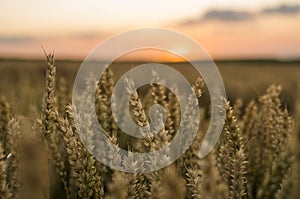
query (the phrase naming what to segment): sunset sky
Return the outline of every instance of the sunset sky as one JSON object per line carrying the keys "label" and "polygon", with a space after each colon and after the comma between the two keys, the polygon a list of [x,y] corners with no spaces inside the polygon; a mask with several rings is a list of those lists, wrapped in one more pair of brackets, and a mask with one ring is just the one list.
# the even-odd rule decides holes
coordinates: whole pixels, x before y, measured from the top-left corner
{"label": "sunset sky", "polygon": [[9,58],[25,57],[30,58],[42,58],[41,44],[47,49],[55,49],[57,57],[62,58],[82,59],[98,44],[114,34],[128,30],[145,27],[168,28],[185,34],[194,39],[205,48],[214,59],[252,59],[263,58],[286,59],[300,59],[300,0],[250,0],[245,1],[235,0],[154,0],[150,1],[132,0],[113,0],[109,1],[99,0],[89,0],[85,1],[73,0],[60,1],[56,0],[0,0],[0,57]]}

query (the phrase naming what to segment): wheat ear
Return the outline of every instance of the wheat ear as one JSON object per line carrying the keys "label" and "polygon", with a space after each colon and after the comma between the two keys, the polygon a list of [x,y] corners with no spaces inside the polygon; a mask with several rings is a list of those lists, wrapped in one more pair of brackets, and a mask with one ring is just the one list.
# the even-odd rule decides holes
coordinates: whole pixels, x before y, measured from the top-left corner
{"label": "wheat ear", "polygon": [[4,151],[2,147],[2,145],[0,142],[0,198],[3,199],[12,199],[12,192],[8,185],[7,180],[6,182],[7,177],[6,172],[7,167],[6,164],[6,158],[4,154]]}
{"label": "wheat ear", "polygon": [[56,68],[54,58],[54,52],[48,54],[44,51],[46,58],[47,67],[46,74],[46,86],[45,84],[46,90],[44,95],[43,108],[42,123],[44,128],[43,131],[44,137],[48,148],[51,154],[51,158],[53,159],[61,181],[63,184],[67,196],[68,198],[68,194],[67,175],[65,165],[58,148],[57,138],[56,126],[55,122],[58,116],[56,104],[55,88]]}
{"label": "wheat ear", "polygon": [[3,149],[5,154],[7,155],[6,146],[7,141],[7,137],[8,123],[11,117],[11,108],[9,104],[4,97],[1,97],[0,100],[0,143],[2,143]]}
{"label": "wheat ear", "polygon": [[229,102],[227,104],[227,113],[224,128],[224,135],[223,142],[220,147],[219,152],[218,163],[218,167],[223,177],[229,188],[229,199],[241,199],[247,197],[247,184],[246,175],[247,169],[246,167],[247,163],[244,148],[243,140],[241,134],[240,129],[237,123],[237,120],[235,116],[232,108]]}

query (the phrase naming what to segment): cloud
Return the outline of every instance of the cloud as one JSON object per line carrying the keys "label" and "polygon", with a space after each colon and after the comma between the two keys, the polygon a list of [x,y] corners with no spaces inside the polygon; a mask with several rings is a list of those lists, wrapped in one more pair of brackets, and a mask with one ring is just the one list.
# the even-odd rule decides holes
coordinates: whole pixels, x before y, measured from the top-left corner
{"label": "cloud", "polygon": [[26,43],[31,42],[35,39],[28,37],[7,37],[3,36],[1,37],[0,35],[0,43],[14,44],[21,43]]}
{"label": "cloud", "polygon": [[266,8],[261,11],[262,14],[298,14],[300,11],[300,5],[286,5],[284,4],[277,7],[271,8]]}
{"label": "cloud", "polygon": [[179,24],[184,25],[194,25],[210,21],[230,22],[235,22],[249,20],[253,18],[255,16],[251,13],[249,12],[230,10],[209,10],[202,16],[198,18],[188,19],[187,19]]}
{"label": "cloud", "polygon": [[243,12],[231,10],[211,10],[207,12],[206,12],[202,18],[202,21],[206,21],[215,20],[220,21],[231,22],[247,20],[251,19],[253,17],[252,13],[248,12]]}
{"label": "cloud", "polygon": [[103,34],[96,31],[94,32],[86,32],[76,33],[68,35],[69,38],[78,39],[84,39],[82,40],[89,39],[94,39],[99,38],[103,36]]}
{"label": "cloud", "polygon": [[187,19],[179,23],[181,24],[178,25],[187,26],[192,25],[196,25],[200,23],[201,22],[200,18],[198,19]]}
{"label": "cloud", "polygon": [[49,41],[57,41],[66,40],[68,39],[82,41],[86,40],[101,39],[102,36],[103,38],[103,34],[97,32],[93,33],[94,32],[83,32],[79,33],[74,33],[65,35],[61,35],[46,37],[36,37],[18,36],[1,36],[0,34],[0,44],[6,44],[10,45],[21,44],[26,44],[34,42]]}
{"label": "cloud", "polygon": [[211,21],[228,22],[236,22],[245,21],[253,19],[257,16],[261,16],[271,14],[282,14],[280,15],[289,14],[296,14],[300,13],[300,5],[286,5],[284,4],[277,7],[271,8],[265,8],[258,12],[236,11],[238,10],[219,10],[213,9],[206,12],[203,16],[187,19],[181,22],[180,25],[196,25],[202,23]]}

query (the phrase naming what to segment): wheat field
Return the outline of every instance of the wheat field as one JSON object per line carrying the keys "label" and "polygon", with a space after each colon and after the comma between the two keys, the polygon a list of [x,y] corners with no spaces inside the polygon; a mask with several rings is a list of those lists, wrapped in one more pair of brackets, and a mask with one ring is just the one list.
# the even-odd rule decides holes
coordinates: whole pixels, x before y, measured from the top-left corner
{"label": "wheat field", "polygon": [[[273,199],[296,199],[300,197],[300,87],[296,87],[300,73],[297,64],[292,65],[288,73],[282,68],[271,66],[277,72],[278,82],[267,81],[273,74],[267,74],[250,82],[250,74],[254,66],[242,68],[239,77],[232,74],[229,62],[220,70],[226,85],[231,85],[227,92],[228,96],[225,123],[220,140],[209,155],[201,160],[197,155],[210,120],[210,112],[207,89],[201,77],[190,75],[189,79],[199,99],[201,115],[197,135],[189,149],[177,160],[167,167],[153,172],[143,174],[135,173],[127,173],[111,169],[98,161],[88,151],[87,146],[96,153],[101,153],[101,148],[95,147],[93,129],[88,129],[89,133],[84,145],[75,124],[71,101],[71,89],[76,71],[76,67],[70,67],[75,63],[69,62],[64,70],[60,70],[59,65],[55,63],[53,54],[49,53],[46,57],[46,63],[21,62],[26,65],[34,64],[43,65],[43,67],[13,67],[14,62],[2,62],[8,66],[1,68],[0,107],[0,198],[7,199],[13,198],[38,199],[63,198],[71,199],[75,198],[138,199],[148,198],[179,199],[183,198],[192,199]],[[191,123],[187,117],[180,121],[180,108],[174,94],[163,86],[152,84],[146,88],[133,92],[129,102],[132,119],[140,126],[145,126],[148,122],[148,109],[154,103],[160,103],[168,111],[164,128],[150,139],[135,139],[127,135],[117,126],[112,114],[110,98],[116,81],[125,70],[117,64],[106,70],[98,82],[95,97],[97,117],[109,140],[114,144],[126,150],[142,152],[156,150],[170,141],[176,133],[180,122]],[[180,63],[174,67],[186,74],[195,74],[179,67]],[[111,160],[123,158],[116,152],[112,152]],[[259,91],[250,88],[260,84]],[[127,89],[132,89],[129,81]]]}

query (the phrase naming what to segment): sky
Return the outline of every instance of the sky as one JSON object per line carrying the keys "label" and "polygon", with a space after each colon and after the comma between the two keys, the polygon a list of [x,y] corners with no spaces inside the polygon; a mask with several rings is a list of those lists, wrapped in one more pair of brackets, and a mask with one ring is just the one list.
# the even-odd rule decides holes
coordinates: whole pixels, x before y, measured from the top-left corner
{"label": "sky", "polygon": [[168,28],[183,33],[197,41],[214,59],[300,59],[300,0],[253,0],[249,1],[231,0],[154,0],[150,1],[132,0],[112,0],[108,1],[98,0],[88,0],[84,1],[74,0],[66,0],[62,1],[56,0],[0,0],[0,57],[9,58],[42,58],[41,44],[47,49],[55,49],[56,56],[60,58],[83,59],[97,45],[114,34],[133,29],[147,27]]}

